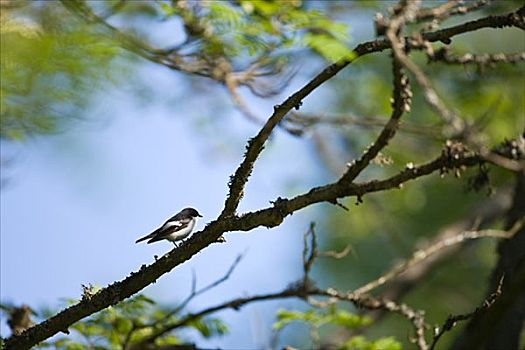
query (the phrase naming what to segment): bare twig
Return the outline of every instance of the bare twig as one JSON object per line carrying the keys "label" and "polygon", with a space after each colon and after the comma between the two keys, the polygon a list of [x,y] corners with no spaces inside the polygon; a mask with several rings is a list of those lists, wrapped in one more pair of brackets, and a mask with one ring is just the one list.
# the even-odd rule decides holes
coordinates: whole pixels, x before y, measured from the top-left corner
{"label": "bare twig", "polygon": [[404,51],[404,48],[400,40],[390,31],[386,34],[392,44],[392,50],[395,56],[403,66],[407,68],[414,76],[420,87],[422,88],[425,100],[437,113],[453,130],[455,135],[463,132],[465,128],[465,122],[454,113],[449,110],[440,99],[425,74],[408,56]]}
{"label": "bare twig", "polygon": [[502,293],[502,288],[504,280],[504,276],[502,276],[496,289],[488,298],[483,301],[483,303],[470,313],[457,315],[449,315],[447,319],[441,328],[436,327],[435,332],[430,348],[430,350],[433,350],[444,333],[451,330],[458,322],[467,320],[478,315],[482,313],[493,305]]}
{"label": "bare twig", "polygon": [[361,287],[354,291],[357,294],[365,294],[369,293],[374,289],[392,280],[417,264],[444,249],[461,243],[465,241],[485,237],[499,238],[508,239],[521,227],[518,225],[511,230],[507,231],[487,229],[488,230],[469,231],[465,231],[455,236],[444,239],[433,244],[428,247],[419,250],[414,253],[410,259],[399,264],[385,274]]}
{"label": "bare twig", "polygon": [[525,168],[525,133],[512,140],[506,140],[492,151],[492,152],[482,145],[479,146],[478,152],[482,158],[488,162],[505,169],[513,171],[517,173],[522,172]]}
{"label": "bare twig", "polygon": [[[303,266],[303,274],[304,276],[303,281],[303,285],[306,286],[310,283],[309,279],[309,275],[312,265],[315,260],[317,256],[317,240],[315,231],[315,222],[311,222],[309,228],[303,237],[303,250],[302,254]],[[308,244],[308,237],[310,237],[310,244]]]}
{"label": "bare twig", "polygon": [[[394,136],[397,130],[402,113],[410,111],[412,92],[411,94],[408,78],[405,76],[397,59],[395,57],[392,62],[393,78],[393,90],[392,113],[390,119],[381,132],[374,143],[369,147],[361,157],[350,165],[346,172],[340,180],[349,183],[353,181],[368,165],[388,143]],[[399,20],[403,15],[397,15],[391,21],[388,33],[397,33],[403,22]],[[412,1],[407,2],[412,4]]]}
{"label": "bare twig", "polygon": [[[394,86],[392,105],[393,110],[389,121],[385,126],[375,142],[365,152],[360,158],[351,164],[341,180],[348,182],[352,181],[358,176],[389,142],[395,134],[399,125],[399,121],[403,113],[410,111],[412,93],[407,78],[402,71],[398,57],[394,55],[392,66],[393,66]],[[389,20],[386,33],[393,49],[399,42],[397,36],[407,17],[412,17],[417,9],[419,1],[411,0],[406,1],[400,1],[399,7],[395,15]]]}
{"label": "bare twig", "polygon": [[[287,288],[279,292],[257,295],[250,297],[238,298],[207,308],[196,313],[187,315],[175,323],[169,325],[158,332],[153,334],[144,341],[145,344],[171,331],[185,326],[193,321],[213,313],[227,309],[239,310],[244,305],[259,301],[263,301],[286,298],[296,298],[303,299],[308,296],[318,296],[345,301],[352,302],[356,307],[371,310],[383,309],[387,311],[399,314],[406,318],[412,323],[416,333],[418,344],[422,345],[426,343],[424,338],[425,324],[424,319],[421,313],[416,311],[404,304],[398,304],[392,301],[364,295],[358,295],[350,292],[346,293],[339,292],[333,289],[326,289],[326,290],[314,288],[310,289],[305,289],[300,286]],[[418,345],[419,349],[427,349],[427,347]]]}
{"label": "bare twig", "polygon": [[243,195],[244,187],[252,171],[255,162],[262,151],[265,143],[275,127],[291,109],[301,104],[303,99],[319,86],[332,77],[352,61],[344,60],[333,64],[326,68],[307,84],[298,91],[284,101],[283,104],[274,106],[274,112],[256,136],[249,140],[244,158],[229,182],[229,192],[221,217],[227,217],[235,214],[236,210]]}
{"label": "bare twig", "polygon": [[423,39],[431,42],[435,42],[439,41],[449,45],[452,41],[452,36],[463,33],[474,31],[483,28],[501,28],[509,26],[517,27],[525,30],[525,19],[524,17],[525,7],[521,7],[515,11],[507,14],[496,16],[489,16],[457,25],[432,32],[427,32],[422,34]]}
{"label": "bare twig", "polygon": [[460,0],[451,0],[444,3],[434,7],[430,8],[425,8],[417,9],[415,16],[415,21],[436,20],[442,20],[451,15],[451,13],[456,7],[460,2]]}
{"label": "bare twig", "polygon": [[442,21],[449,17],[453,15],[464,15],[470,12],[477,10],[490,3],[492,0],[480,0],[468,3],[464,5],[462,0],[450,0],[445,3],[432,8],[422,8],[417,11],[416,17],[417,21],[432,20]]}
{"label": "bare twig", "polygon": [[[354,125],[366,128],[384,128],[388,121],[385,118],[377,117],[358,116],[349,114],[335,115],[328,115],[300,113],[290,112],[285,120],[285,121],[301,129],[308,128],[318,124],[329,125],[336,127],[345,126],[350,126]],[[398,126],[398,130],[404,132],[423,135],[425,137],[436,137],[435,135],[441,131],[441,128],[434,125],[422,125],[403,121]]]}
{"label": "bare twig", "polygon": [[[314,188],[305,193],[290,199],[285,199],[279,198],[273,202],[273,206],[255,212],[247,213],[237,218],[233,218],[232,222],[239,223],[238,230],[248,231],[252,229],[255,222],[260,222],[263,226],[270,227],[279,225],[286,216],[296,211],[314,203],[325,202],[333,203],[336,199],[350,196],[354,196],[360,199],[364,194],[395,188],[401,187],[403,183],[437,171],[444,173],[452,169],[457,169],[462,166],[470,166],[481,163],[479,157],[473,153],[459,149],[454,149],[453,143],[444,148],[441,156],[432,161],[420,166],[414,166],[408,167],[396,175],[383,180],[374,180],[362,183],[354,183],[348,184],[340,180],[334,183]],[[262,222],[258,220],[265,218]]]}
{"label": "bare twig", "polygon": [[[489,226],[500,218],[511,207],[511,195],[509,189],[502,189],[482,203],[469,210],[469,215],[456,222],[441,229],[432,240],[428,247],[436,245],[440,242],[459,235],[463,232],[470,230],[481,230],[485,227]],[[467,245],[457,244],[445,247],[431,255],[427,255],[425,259],[416,264],[411,264],[400,274],[385,283],[389,283],[389,287],[381,291],[381,295],[387,299],[399,301],[411,291],[419,286],[419,283],[423,278],[436,269],[450,257],[460,253]],[[375,322],[388,314],[380,310],[369,315]],[[389,274],[388,272],[382,276]]]}
{"label": "bare twig", "polygon": [[191,292],[182,303],[181,303],[175,308],[167,313],[164,318],[155,323],[161,323],[167,320],[172,316],[177,314],[187,306],[191,300],[200,295],[216,287],[226,281],[231,275],[242,259],[244,254],[239,254],[235,259],[231,265],[226,273],[220,278],[206,286],[198,290],[196,288],[196,277],[194,273],[192,279],[192,288]]}
{"label": "bare twig", "polygon": [[452,54],[448,47],[444,47],[432,53],[427,55],[430,61],[435,62],[443,62],[449,64],[476,64],[480,66],[492,66],[498,63],[509,63],[514,64],[520,62],[525,61],[525,53],[512,53],[474,54],[468,53],[460,56]]}
{"label": "bare twig", "polygon": [[317,254],[320,257],[328,257],[336,259],[341,259],[347,256],[352,250],[352,246],[349,244],[340,252],[332,250],[326,251],[322,251]]}

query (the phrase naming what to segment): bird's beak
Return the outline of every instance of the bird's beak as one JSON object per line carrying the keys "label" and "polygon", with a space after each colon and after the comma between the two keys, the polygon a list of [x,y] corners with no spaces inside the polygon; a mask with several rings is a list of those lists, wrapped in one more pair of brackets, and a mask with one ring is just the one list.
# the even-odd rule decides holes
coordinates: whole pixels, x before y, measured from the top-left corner
{"label": "bird's beak", "polygon": [[200,214],[198,214],[198,217],[204,217]]}

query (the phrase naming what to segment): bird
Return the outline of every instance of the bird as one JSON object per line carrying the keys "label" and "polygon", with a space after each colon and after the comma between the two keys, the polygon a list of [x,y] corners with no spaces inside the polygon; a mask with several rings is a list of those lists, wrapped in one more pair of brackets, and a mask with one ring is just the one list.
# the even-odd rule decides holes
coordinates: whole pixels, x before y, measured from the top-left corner
{"label": "bird", "polygon": [[182,240],[189,236],[195,225],[197,217],[203,217],[196,209],[189,207],[181,210],[181,211],[170,218],[161,226],[157,229],[149,234],[136,240],[135,244],[147,240],[148,244],[163,240],[165,239],[171,241],[177,247],[176,241]]}

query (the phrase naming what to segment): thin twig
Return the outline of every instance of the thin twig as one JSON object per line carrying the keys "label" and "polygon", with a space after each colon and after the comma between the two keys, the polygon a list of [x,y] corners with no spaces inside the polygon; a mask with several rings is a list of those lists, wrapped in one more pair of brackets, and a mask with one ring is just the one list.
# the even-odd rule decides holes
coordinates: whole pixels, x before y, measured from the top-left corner
{"label": "thin twig", "polygon": [[389,30],[387,36],[391,43],[393,53],[400,63],[413,74],[420,87],[422,88],[425,100],[443,120],[445,122],[453,129],[455,135],[460,134],[464,131],[466,125],[465,122],[454,113],[449,110],[440,99],[438,95],[433,88],[429,80],[424,73],[408,56],[405,52],[404,46],[395,33]]}
{"label": "thin twig", "polygon": [[434,336],[429,350],[434,350],[437,343],[444,333],[451,330],[458,322],[467,320],[478,315],[482,313],[492,306],[501,295],[502,293],[502,288],[504,280],[504,276],[502,276],[495,291],[491,294],[490,294],[488,298],[484,300],[482,304],[473,311],[469,313],[465,314],[453,315],[449,315],[441,328],[436,327]]}
{"label": "thin twig", "polygon": [[340,180],[350,184],[353,180],[358,176],[389,142],[394,136],[398,128],[402,114],[410,110],[411,98],[410,88],[407,77],[404,75],[398,62],[394,59],[392,64],[393,68],[394,82],[394,94],[392,106],[393,110],[390,119],[381,132],[374,143],[369,147],[359,159],[351,163],[347,170]]}
{"label": "thin twig", "polygon": [[352,250],[352,245],[348,244],[343,250],[339,252],[334,250],[324,251],[318,252],[317,256],[322,257],[328,257],[336,259],[341,259],[347,256]]}
{"label": "thin twig", "polygon": [[465,231],[457,235],[439,241],[426,248],[414,252],[411,258],[399,264],[378,278],[355,290],[355,294],[365,294],[369,293],[374,289],[387,283],[417,264],[444,249],[461,243],[467,240],[476,239],[486,237],[508,239],[519,229],[519,225],[511,230],[507,231],[487,229],[488,230],[469,231]]}
{"label": "thin twig", "polygon": [[[206,286],[196,291],[196,278],[194,270],[192,276],[192,284],[191,293],[187,296],[185,300],[172,310],[167,313],[162,319],[156,322],[156,324],[164,322],[172,316],[177,314],[187,306],[191,300],[200,295],[216,287],[224,282],[229,278],[244,256],[244,253],[237,255],[237,256],[231,265],[226,273],[220,278]],[[149,325],[144,327],[154,326],[153,325]]]}
{"label": "thin twig", "polygon": [[442,62],[448,64],[459,64],[463,65],[468,64],[476,64],[480,66],[492,66],[498,63],[507,63],[514,64],[520,62],[525,61],[525,52],[515,53],[511,53],[477,54],[467,53],[460,56],[452,54],[448,47],[444,47],[427,56],[431,62]]}
{"label": "thin twig", "polygon": [[[307,286],[309,283],[309,275],[312,265],[315,260],[317,256],[317,240],[315,230],[315,223],[311,221],[309,228],[303,236],[303,250],[302,254],[303,268],[303,274],[304,276],[303,281],[303,285]],[[310,237],[310,243],[308,243],[308,237]]]}
{"label": "thin twig", "polygon": [[416,15],[416,21],[435,20],[442,21],[449,17],[453,15],[464,15],[470,12],[477,10],[490,3],[492,0],[479,0],[474,2],[470,2],[463,6],[463,0],[450,0],[445,3],[437,6],[433,8],[423,8],[419,9]]}
{"label": "thin twig", "polygon": [[[485,227],[489,226],[499,219],[511,207],[511,201],[510,188],[499,190],[494,196],[485,201],[481,204],[469,210],[469,215],[456,222],[441,229],[432,240],[428,247],[432,246],[451,237],[455,237],[463,232],[470,230],[480,230]],[[394,279],[389,281],[389,286],[382,291],[381,295],[391,300],[400,300],[412,290],[419,286],[419,282],[430,273],[435,270],[450,257],[456,254],[461,254],[461,250],[467,245],[456,244],[442,249],[416,264],[412,264],[401,274],[397,275]],[[369,315],[375,322],[388,314],[380,310]]]}
{"label": "thin twig", "polygon": [[[334,115],[324,115],[290,112],[285,120],[285,121],[301,129],[308,128],[319,124],[337,127],[349,125],[354,125],[367,128],[383,128],[388,122],[385,117],[370,117],[359,115],[359,116],[350,114]],[[435,135],[441,131],[441,128],[434,125],[422,125],[405,121],[400,123],[397,130],[409,133],[419,134],[425,137],[436,137]]]}

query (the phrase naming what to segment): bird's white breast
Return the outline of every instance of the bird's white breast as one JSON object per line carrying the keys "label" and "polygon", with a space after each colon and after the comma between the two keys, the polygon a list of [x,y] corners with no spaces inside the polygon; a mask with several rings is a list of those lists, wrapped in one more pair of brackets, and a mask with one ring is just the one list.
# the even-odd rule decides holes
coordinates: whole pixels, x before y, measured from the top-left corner
{"label": "bird's white breast", "polygon": [[196,219],[192,219],[188,226],[183,229],[180,230],[172,233],[167,236],[166,239],[170,241],[176,241],[181,240],[185,238],[190,234],[194,227],[196,222]]}

